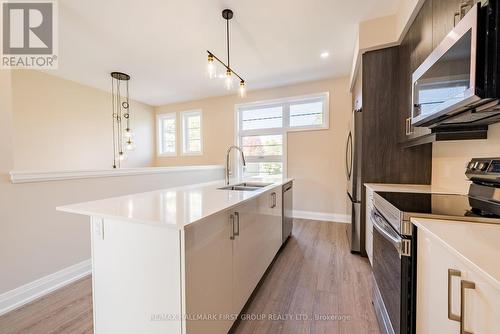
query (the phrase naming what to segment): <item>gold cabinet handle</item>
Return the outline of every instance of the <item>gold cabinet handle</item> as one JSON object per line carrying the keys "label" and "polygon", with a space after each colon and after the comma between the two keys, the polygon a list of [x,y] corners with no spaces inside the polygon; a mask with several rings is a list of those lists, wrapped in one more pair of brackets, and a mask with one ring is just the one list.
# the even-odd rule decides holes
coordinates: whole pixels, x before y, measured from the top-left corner
{"label": "gold cabinet handle", "polygon": [[465,310],[466,300],[465,295],[466,289],[475,289],[475,283],[470,281],[465,280],[461,280],[461,300],[460,307],[461,311],[460,332],[462,334],[473,334],[473,332],[468,332],[470,331],[465,330]]}
{"label": "gold cabinet handle", "polygon": [[448,269],[448,319],[455,321],[461,322],[461,316],[452,313],[452,278],[455,277],[461,277],[461,273],[459,270],[453,269]]}

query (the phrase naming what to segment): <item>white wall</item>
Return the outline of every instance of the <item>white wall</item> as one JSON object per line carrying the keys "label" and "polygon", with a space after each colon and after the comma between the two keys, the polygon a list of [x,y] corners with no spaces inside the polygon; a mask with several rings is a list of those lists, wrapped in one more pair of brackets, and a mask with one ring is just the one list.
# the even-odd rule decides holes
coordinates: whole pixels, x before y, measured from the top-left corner
{"label": "white wall", "polygon": [[441,190],[449,190],[455,192],[466,193],[470,184],[465,175],[465,168],[467,163],[471,158],[482,157],[500,157],[500,124],[495,124],[490,126],[487,140],[477,140],[459,141],[439,142],[433,143],[432,178],[432,187]]}

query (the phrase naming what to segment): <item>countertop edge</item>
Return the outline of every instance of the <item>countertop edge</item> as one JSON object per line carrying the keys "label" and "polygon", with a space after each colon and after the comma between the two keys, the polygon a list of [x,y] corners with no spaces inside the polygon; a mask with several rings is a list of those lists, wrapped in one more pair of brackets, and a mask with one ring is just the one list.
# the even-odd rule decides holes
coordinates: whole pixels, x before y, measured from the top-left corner
{"label": "countertop edge", "polygon": [[364,186],[369,189],[376,192],[378,191],[389,192],[405,192],[422,193],[445,194],[455,194],[466,195],[466,193],[460,192],[450,189],[432,187],[432,185],[424,184],[405,184],[383,183],[364,183]]}
{"label": "countertop edge", "polygon": [[423,184],[402,184],[380,183],[364,183],[365,187],[373,191],[381,191],[404,192],[414,192],[431,193],[431,186]]}
{"label": "countertop edge", "polygon": [[[492,283],[500,291],[500,281],[491,275],[485,270],[470,260],[467,256],[463,254],[438,235],[425,225],[426,221],[432,222],[437,220],[435,219],[431,219],[421,218],[415,217],[410,219],[413,225],[414,225],[418,228],[422,229],[437,241],[444,245],[445,247],[477,271],[482,276],[488,281]],[[477,223],[469,223],[464,221],[460,221],[450,220],[449,222],[457,223],[470,224],[479,224]],[[487,222],[482,224],[488,224]]]}
{"label": "countertop edge", "polygon": [[[170,224],[162,223],[156,220],[152,221],[133,218],[121,215],[106,214],[89,210],[81,210],[74,207],[78,206],[113,199],[122,199],[129,198],[134,196],[165,191],[171,191],[198,188],[214,185],[220,185],[221,180],[211,181],[203,183],[193,184],[142,192],[108,198],[65,205],[57,206],[56,211],[73,214],[76,214],[103,219],[118,220],[127,222],[174,229],[177,230],[183,230],[188,227],[221,212],[228,210],[254,199],[260,195],[269,191],[277,187],[281,187],[287,183],[295,181],[293,178],[285,178],[280,180],[272,181],[272,184],[257,190],[249,194],[249,197],[240,200],[213,212],[210,212],[190,222],[182,224]],[[246,182],[244,180],[236,182]]]}

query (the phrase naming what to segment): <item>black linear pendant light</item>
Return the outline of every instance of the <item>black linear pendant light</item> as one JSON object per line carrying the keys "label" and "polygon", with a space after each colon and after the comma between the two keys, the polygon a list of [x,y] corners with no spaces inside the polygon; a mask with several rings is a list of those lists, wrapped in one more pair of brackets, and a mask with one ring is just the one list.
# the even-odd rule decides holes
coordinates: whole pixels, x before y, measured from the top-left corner
{"label": "black linear pendant light", "polygon": [[215,60],[222,65],[225,69],[225,85],[228,90],[232,89],[233,75],[237,77],[240,81],[239,90],[240,97],[245,97],[246,93],[245,80],[233,70],[230,66],[230,45],[229,26],[229,22],[233,17],[233,11],[229,9],[224,9],[222,12],[222,16],[226,21],[226,31],[227,53],[227,64],[225,63],[212,52],[207,50],[208,56],[208,74],[210,78],[216,78],[216,73]]}

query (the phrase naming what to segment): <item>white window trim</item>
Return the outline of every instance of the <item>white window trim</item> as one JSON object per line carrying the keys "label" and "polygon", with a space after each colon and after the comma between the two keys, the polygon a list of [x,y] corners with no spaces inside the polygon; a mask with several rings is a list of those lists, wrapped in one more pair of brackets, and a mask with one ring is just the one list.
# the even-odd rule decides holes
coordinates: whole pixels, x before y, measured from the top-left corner
{"label": "white window trim", "polygon": [[[157,144],[157,156],[160,157],[172,157],[177,156],[177,151],[178,141],[177,130],[178,126],[177,121],[177,114],[174,112],[168,112],[170,113],[165,113],[157,114],[156,117],[156,122]],[[172,153],[167,153],[161,152],[162,142],[162,119],[173,118],[175,121],[176,126],[175,137],[175,151]]]}
{"label": "white window trim", "polygon": [[[196,109],[192,110],[180,111],[181,129],[181,155],[188,156],[199,156],[203,155],[203,118],[203,114],[202,109]],[[186,116],[191,115],[200,115],[200,152],[186,152],[186,144],[187,134],[185,120]]]}
{"label": "white window trim", "polygon": [[[242,136],[261,135],[272,135],[274,134],[283,136],[283,144],[282,148],[283,152],[281,160],[283,164],[283,177],[287,177],[288,163],[287,154],[288,132],[313,131],[329,129],[330,122],[329,97],[329,92],[321,92],[323,93],[310,94],[276,99],[256,101],[248,103],[236,104],[234,110],[235,114],[234,141],[237,146],[241,145],[240,139]],[[249,109],[256,107],[279,105],[285,104],[283,110],[283,125],[279,128],[275,128],[252,130],[246,130],[240,131],[242,125],[240,111],[245,109]],[[298,101],[320,98],[324,100],[323,110],[324,120],[323,124],[315,126],[289,127],[289,104]],[[234,161],[238,161],[240,167],[237,171],[237,177],[243,177],[243,168],[238,154],[233,153]],[[249,162],[259,162],[259,158],[250,157],[245,159]]]}

